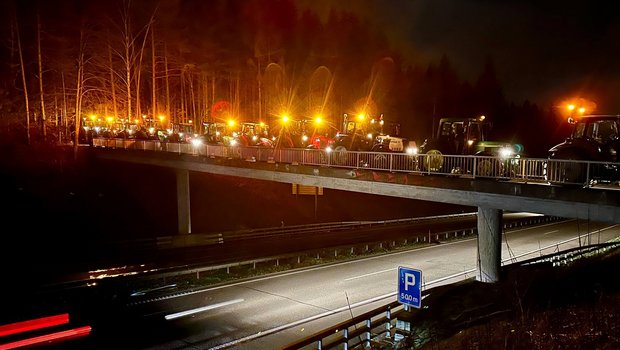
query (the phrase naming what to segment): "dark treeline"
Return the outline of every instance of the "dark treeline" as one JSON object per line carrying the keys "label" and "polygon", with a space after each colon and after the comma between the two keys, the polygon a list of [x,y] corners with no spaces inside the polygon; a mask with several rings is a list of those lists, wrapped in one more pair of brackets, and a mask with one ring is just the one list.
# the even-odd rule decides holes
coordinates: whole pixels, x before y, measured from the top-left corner
{"label": "dark treeline", "polygon": [[81,121],[92,115],[130,121],[142,118],[165,118],[166,122],[200,124],[204,121],[232,116],[239,119],[271,122],[281,113],[290,113],[294,118],[321,113],[338,128],[343,113],[383,114],[385,119],[402,123],[403,135],[419,142],[430,135],[440,116],[486,116],[495,123],[496,138],[523,144],[528,155],[545,156],[546,150],[562,138],[562,121],[551,108],[546,109],[529,102],[514,104],[502,93],[502,83],[497,79],[492,58],[480,63],[480,72],[476,81],[464,81],[450,62],[459,58],[446,56],[435,62],[414,64],[392,49],[386,36],[369,22],[347,11],[332,11],[325,20],[309,9],[298,8],[293,0],[127,1],[22,1],[3,2],[0,103],[0,121],[3,133],[10,132],[23,142],[67,140],[77,115]]}

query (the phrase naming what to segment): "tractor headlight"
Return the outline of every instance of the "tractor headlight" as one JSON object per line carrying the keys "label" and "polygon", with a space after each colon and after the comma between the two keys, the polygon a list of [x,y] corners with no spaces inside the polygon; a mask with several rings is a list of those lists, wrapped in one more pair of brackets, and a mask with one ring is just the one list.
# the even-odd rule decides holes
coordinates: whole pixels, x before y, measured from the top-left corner
{"label": "tractor headlight", "polygon": [[509,147],[502,147],[499,152],[500,157],[503,158],[509,158],[513,156],[514,155],[514,151]]}
{"label": "tractor headlight", "polygon": [[406,153],[410,155],[417,155],[418,153],[418,148],[416,147],[409,147],[406,149]]}

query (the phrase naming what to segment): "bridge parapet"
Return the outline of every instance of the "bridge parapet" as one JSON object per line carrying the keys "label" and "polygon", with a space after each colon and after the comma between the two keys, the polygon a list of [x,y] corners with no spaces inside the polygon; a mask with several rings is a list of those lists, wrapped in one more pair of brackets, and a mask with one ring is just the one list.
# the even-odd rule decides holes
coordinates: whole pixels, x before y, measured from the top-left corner
{"label": "bridge parapet", "polygon": [[620,163],[573,160],[565,160],[515,157],[459,155],[414,154],[391,152],[373,152],[331,151],[327,149],[309,149],[250,147],[184,143],[174,143],[146,140],[94,138],[93,147],[106,148],[115,148],[151,151],[244,160],[251,161],[352,169],[360,169],[424,175],[445,175],[462,178],[507,180],[517,182],[562,185],[577,185],[589,188],[620,189],[616,180],[609,176],[603,176],[609,173],[609,169],[620,169]]}

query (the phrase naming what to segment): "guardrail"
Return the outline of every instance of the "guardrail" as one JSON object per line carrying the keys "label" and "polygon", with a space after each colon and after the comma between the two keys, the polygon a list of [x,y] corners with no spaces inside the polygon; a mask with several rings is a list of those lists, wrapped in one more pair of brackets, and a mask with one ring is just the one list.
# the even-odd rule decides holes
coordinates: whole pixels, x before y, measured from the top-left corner
{"label": "guardrail", "polygon": [[[441,219],[452,219],[472,217],[476,217],[477,212],[470,212],[466,213],[461,213],[418,217],[382,220],[370,221],[357,221],[335,222],[302,224],[298,225],[290,225],[279,227],[271,227],[230,231],[225,231],[209,233],[192,233],[193,240],[186,240],[187,246],[193,246],[206,245],[234,241],[259,238],[260,239],[292,233],[296,234],[326,231],[347,230],[380,226],[402,224],[409,224],[425,222]],[[160,249],[175,248],[181,248],[181,246],[174,246],[174,240],[178,239],[181,244],[186,237],[182,235],[174,235],[170,236],[160,236],[156,238],[147,238],[118,241],[111,243],[116,246],[132,249],[144,249],[156,247]]]}
{"label": "guardrail", "polygon": [[[398,240],[388,240],[362,243],[355,245],[346,245],[328,248],[311,250],[273,256],[267,256],[241,261],[227,262],[208,265],[202,264],[186,265],[178,267],[169,267],[153,269],[149,269],[148,273],[139,273],[131,276],[140,280],[159,280],[164,284],[168,284],[171,278],[188,277],[192,279],[199,280],[204,273],[219,271],[225,271],[228,275],[232,268],[245,268],[253,270],[257,270],[257,265],[265,263],[278,266],[283,263],[291,263],[299,265],[304,259],[335,258],[341,255],[346,255],[354,252],[363,254],[376,248],[389,250],[393,247],[401,247],[408,244],[430,244],[453,239],[469,237],[477,234],[477,227],[470,227],[430,233],[404,235]],[[506,229],[553,222],[564,219],[559,217],[543,216],[539,216],[532,218],[523,218],[510,223],[506,223],[502,226]],[[461,273],[429,282],[426,285],[430,285],[459,277]],[[420,221],[437,219],[442,216],[420,217]],[[453,214],[460,217],[472,215],[471,213]],[[402,219],[389,221],[393,224],[400,224]],[[97,278],[96,274],[91,274],[90,279]],[[462,272],[464,274],[469,274],[476,270]],[[375,222],[379,225],[386,225],[387,223]],[[142,303],[146,300],[136,301],[136,303]]]}
{"label": "guardrail", "polygon": [[432,175],[437,174],[473,178],[490,178],[509,181],[580,185],[586,187],[592,187],[598,183],[618,180],[620,163],[589,161],[514,157],[510,158],[486,156],[462,155],[416,154],[381,152],[331,151],[323,149],[287,149],[256,147],[247,147],[201,144],[164,142],[148,140],[94,138],[93,147],[128,149],[186,154],[216,158],[239,159],[254,162],[271,162],[317,166],[321,166]]}
{"label": "guardrail", "polygon": [[[336,348],[340,349],[359,348],[360,346],[371,347],[372,343],[383,340],[393,344],[409,334],[398,328],[398,316],[411,308],[396,301],[392,301],[379,307],[342,322],[284,346],[281,350],[315,349],[324,350]],[[578,237],[566,241],[540,248],[534,251],[523,254],[518,257],[540,253],[540,256],[517,262],[514,257],[502,260],[502,265],[528,265],[543,262],[550,263],[554,266],[566,265],[570,262],[588,255],[603,253],[611,249],[617,249],[620,245],[619,241],[577,247],[547,255],[542,255],[542,250],[547,250],[554,247],[559,250],[559,245],[573,241],[582,237]],[[438,287],[440,283],[449,280],[461,281],[476,273],[476,268],[431,281],[423,285],[421,293],[423,299],[432,293]],[[384,299],[396,297],[397,291],[384,296]],[[438,286],[429,288],[436,283]],[[513,264],[505,264],[510,261]]]}

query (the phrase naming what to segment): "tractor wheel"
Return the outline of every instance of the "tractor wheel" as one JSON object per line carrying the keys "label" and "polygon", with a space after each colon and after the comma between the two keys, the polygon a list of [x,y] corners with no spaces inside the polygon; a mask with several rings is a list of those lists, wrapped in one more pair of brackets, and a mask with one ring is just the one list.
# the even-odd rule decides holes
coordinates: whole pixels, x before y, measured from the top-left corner
{"label": "tractor wheel", "polygon": [[438,150],[432,149],[427,152],[424,156],[424,170],[431,172],[440,172],[443,166],[444,160],[442,153]]}
{"label": "tractor wheel", "polygon": [[570,156],[561,157],[550,159],[547,164],[547,171],[546,176],[548,181],[552,183],[582,184],[584,184],[586,180],[586,164],[575,163],[574,161],[580,157]]}
{"label": "tractor wheel", "polygon": [[345,146],[339,145],[340,146],[336,146],[334,150],[332,151],[333,157],[335,164],[340,165],[347,165],[347,157],[348,159],[347,149]]}
{"label": "tractor wheel", "polygon": [[320,164],[328,164],[329,162],[329,153],[323,150],[319,150],[319,160]]}
{"label": "tractor wheel", "polygon": [[476,170],[476,175],[483,177],[488,177],[503,176],[503,165],[496,160],[492,159],[482,159],[477,163]]}
{"label": "tractor wheel", "polygon": [[387,169],[388,167],[388,157],[384,154],[378,154],[373,157],[373,162],[372,164],[374,168],[381,169]]}

